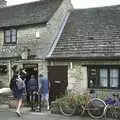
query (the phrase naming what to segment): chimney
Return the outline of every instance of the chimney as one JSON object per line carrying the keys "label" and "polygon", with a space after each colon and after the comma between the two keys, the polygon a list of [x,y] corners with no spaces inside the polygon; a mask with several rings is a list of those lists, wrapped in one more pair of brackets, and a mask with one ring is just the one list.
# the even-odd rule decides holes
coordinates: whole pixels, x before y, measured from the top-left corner
{"label": "chimney", "polygon": [[0,8],[6,7],[7,5],[7,1],[5,0],[0,0]]}

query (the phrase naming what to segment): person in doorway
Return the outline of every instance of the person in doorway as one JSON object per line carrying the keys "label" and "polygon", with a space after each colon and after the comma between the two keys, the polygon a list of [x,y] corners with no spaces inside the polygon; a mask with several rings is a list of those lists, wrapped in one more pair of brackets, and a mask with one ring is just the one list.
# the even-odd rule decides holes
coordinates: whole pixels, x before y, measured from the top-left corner
{"label": "person in doorway", "polygon": [[30,104],[30,97],[29,86],[30,88],[29,83],[30,77],[31,77],[29,72],[27,72],[26,77],[25,83],[26,87],[26,99],[28,107]]}
{"label": "person in doorway", "polygon": [[10,88],[14,97],[16,100],[17,106],[16,113],[18,116],[19,118],[21,115],[20,110],[21,106],[22,108],[24,95],[25,89],[25,84],[23,80],[21,79],[19,74],[17,73],[19,72],[15,73],[12,79],[11,80],[10,84]]}
{"label": "person in doorway", "polygon": [[39,91],[39,92],[41,95],[41,100],[44,104],[45,102],[47,106],[47,110],[49,110],[49,83],[47,77],[44,77],[41,73],[40,76],[38,77],[40,77],[38,81]]}
{"label": "person in doorway", "polygon": [[38,86],[38,82],[34,75],[32,74],[29,81],[28,82],[27,87],[28,85],[27,91],[29,92],[30,98],[30,104],[32,109],[31,110],[33,111],[37,108],[35,108],[38,103],[37,104],[38,100],[37,98]]}

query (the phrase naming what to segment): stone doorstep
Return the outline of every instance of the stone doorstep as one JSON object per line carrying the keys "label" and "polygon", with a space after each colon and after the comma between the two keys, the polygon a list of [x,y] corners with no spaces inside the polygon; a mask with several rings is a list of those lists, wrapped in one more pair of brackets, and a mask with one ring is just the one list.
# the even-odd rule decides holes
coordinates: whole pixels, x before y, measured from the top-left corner
{"label": "stone doorstep", "polygon": [[31,114],[37,115],[41,115],[45,116],[53,114],[50,112],[52,111],[42,111],[40,112],[31,112]]}

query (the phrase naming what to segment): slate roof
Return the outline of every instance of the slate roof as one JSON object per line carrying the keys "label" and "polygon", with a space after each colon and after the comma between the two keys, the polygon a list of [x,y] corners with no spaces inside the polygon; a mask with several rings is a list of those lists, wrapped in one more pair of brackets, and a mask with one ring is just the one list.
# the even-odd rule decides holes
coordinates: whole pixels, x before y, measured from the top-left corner
{"label": "slate roof", "polygon": [[97,8],[93,8],[76,10],[72,11],[65,26],[60,38],[50,58],[51,59],[81,59],[85,60],[90,59],[116,59],[120,58],[120,7],[118,4],[117,6],[113,6]]}
{"label": "slate roof", "polygon": [[43,24],[48,22],[48,21],[52,16],[58,7],[61,3],[62,0],[39,0],[41,1],[37,1],[29,3],[19,5],[4,7],[6,8],[1,8],[0,11],[0,28],[4,27],[15,26],[25,25],[39,23]]}

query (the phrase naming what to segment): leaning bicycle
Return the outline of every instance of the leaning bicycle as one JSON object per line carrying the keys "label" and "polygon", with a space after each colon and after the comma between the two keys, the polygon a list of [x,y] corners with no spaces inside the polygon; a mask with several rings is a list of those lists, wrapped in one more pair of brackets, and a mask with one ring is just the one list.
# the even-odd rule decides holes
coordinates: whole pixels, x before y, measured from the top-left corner
{"label": "leaning bicycle", "polygon": [[107,97],[109,98],[105,99],[105,101],[107,105],[106,113],[109,113],[107,114],[108,118],[109,116],[113,118],[115,120],[120,120],[120,97],[119,93],[114,93],[113,92],[112,97]]}
{"label": "leaning bicycle", "polygon": [[[106,105],[104,101],[98,98],[89,98],[89,96],[87,95],[67,95],[69,96],[64,96],[66,97],[62,100],[61,101],[60,106],[59,104],[60,112],[65,116],[73,116],[71,115],[75,114],[77,108],[79,108],[79,110],[80,114],[84,114],[86,110],[88,114],[88,115],[93,118],[101,118],[105,115],[106,109]],[[80,101],[77,101],[78,100]]]}

